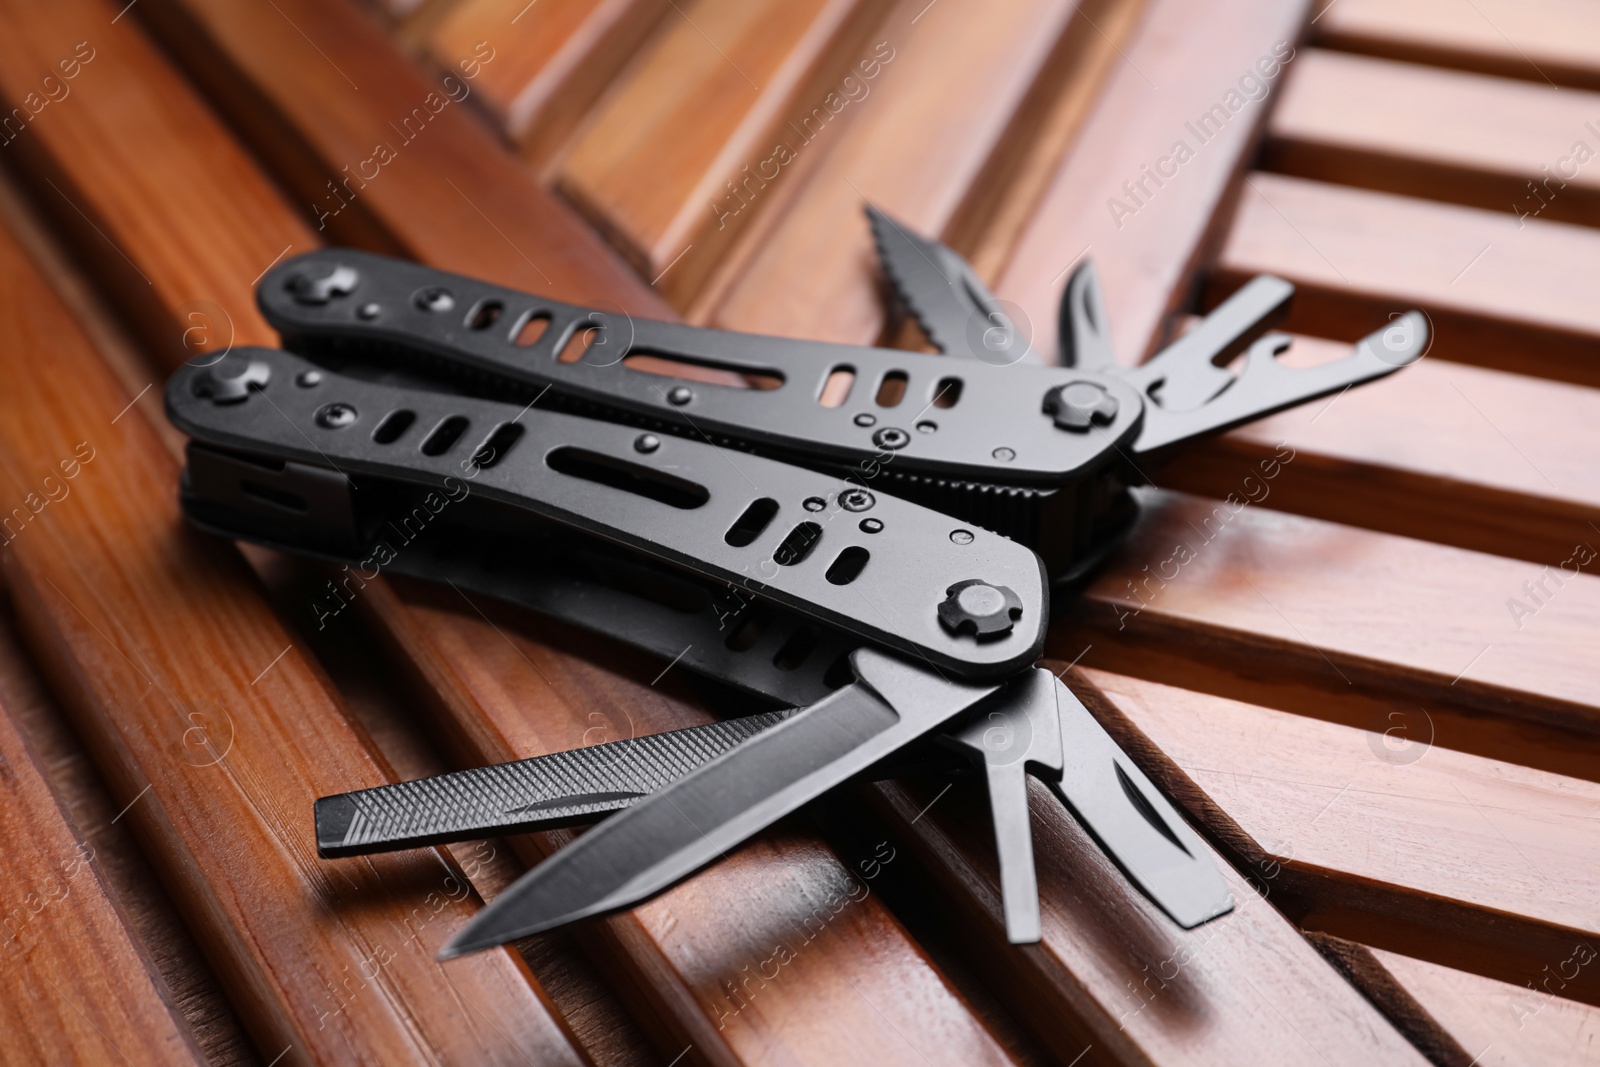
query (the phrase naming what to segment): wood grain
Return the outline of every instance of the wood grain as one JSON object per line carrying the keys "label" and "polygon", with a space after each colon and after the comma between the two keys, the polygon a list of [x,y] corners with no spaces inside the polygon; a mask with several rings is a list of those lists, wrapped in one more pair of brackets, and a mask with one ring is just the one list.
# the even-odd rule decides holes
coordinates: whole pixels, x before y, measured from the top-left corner
{"label": "wood grain", "polygon": [[[163,360],[173,364],[206,349],[237,343],[268,343],[273,335],[254,313],[253,281],[278,254],[308,247],[308,233],[204,104],[138,32],[105,34],[104,6],[77,2],[50,9],[26,3],[4,4],[7,32],[0,36],[0,96],[21,103],[53,71],[60,103],[50,103],[1,149],[10,168],[30,184],[38,204],[72,240],[79,254],[96,261],[98,282],[113,294]],[[136,264],[122,250],[131,244],[160,244],[168,240],[161,223],[139,207],[156,199],[180,203],[195,227],[216,233],[212,256],[204,263],[180,254]],[[238,211],[257,220],[251,242],[232,239],[219,221]],[[140,163],[150,157],[166,160],[172,169],[156,171]],[[84,181],[82,175],[117,172],[119,181]],[[63,60],[76,64],[77,76],[67,79],[59,65]]]}
{"label": "wood grain", "polygon": [[9,858],[3,915],[0,1015],[8,1038],[0,1052],[0,1062],[22,1064],[68,1059],[81,1062],[119,1057],[130,1063],[206,1063],[185,1021],[177,1013],[155,967],[126,925],[98,864],[95,845],[72,824],[49,787],[38,755],[18,727],[9,686],[0,683],[0,840]]}
{"label": "wood grain", "polygon": [[1262,168],[1325,181],[1514,213],[1517,217],[1600,225],[1600,165],[1589,166],[1600,154],[1600,94],[1307,48],[1299,56],[1270,123]]}
{"label": "wood grain", "polygon": [[[1433,743],[1437,735],[1425,715],[1380,731],[1354,729],[1134,679],[1089,671],[1121,715],[1186,779],[1173,791],[1206,798],[1187,807],[1234,858],[1256,871],[1274,870],[1276,903],[1303,926],[1513,982],[1538,981],[1545,965],[1565,958],[1575,943],[1597,941],[1591,879],[1597,861],[1588,831],[1600,794],[1598,785],[1454,751]],[[1574,966],[1560,995],[1593,1003],[1600,994],[1600,981]]]}
{"label": "wood grain", "polygon": [[[445,977],[431,961],[448,924],[417,921],[411,914],[419,892],[472,906],[458,870],[437,852],[347,868],[338,879],[315,858],[309,822],[292,814],[339,784],[387,779],[309,663],[297,654],[252,588],[248,573],[231,550],[182,529],[170,491],[175,468],[139,413],[113,421],[132,399],[116,385],[9,235],[0,242],[0,269],[15,303],[0,325],[8,352],[51,354],[49,359],[12,358],[0,366],[0,446],[5,494],[31,515],[11,532],[10,550],[0,560],[31,650],[62,697],[155,866],[193,926],[261,1052],[296,1049],[305,1058],[540,1055],[554,1062],[581,1063],[511,953],[494,953]],[[74,469],[70,496],[40,506],[41,493],[56,494]],[[492,1011],[500,1029],[489,1027],[471,1005]]]}
{"label": "wood grain", "polygon": [[[787,827],[767,833],[660,898],[606,922],[594,944],[637,1007],[651,1013],[648,1025],[667,1030],[712,1063],[743,1063],[778,1042],[799,1062],[832,1062],[861,1053],[888,1062],[1004,1063],[1005,1056],[861,879],[856,867],[871,856],[837,856],[809,834]],[[397,600],[380,591],[362,604],[396,648],[395,664],[439,705],[455,745],[477,762],[490,762],[610,741],[709,720],[709,715],[685,698],[682,676],[660,679],[661,665],[651,658],[454,591],[405,583]],[[519,839],[515,844],[530,864],[571,839],[566,832]],[[872,995],[880,987],[898,991],[891,1001]]]}
{"label": "wood grain", "polygon": [[1225,860],[1218,860],[1237,902],[1233,913],[1195,930],[1181,931],[1138,894],[1052,795],[1035,781],[1029,785],[1044,937],[1040,945],[1023,950],[1004,946],[989,820],[981,794],[959,786],[941,798],[938,786],[876,786],[889,818],[927,864],[950,918],[991,983],[1031,1024],[1061,1063],[1085,1054],[1116,1063],[1362,1062],[1421,1063],[1420,1057]]}
{"label": "wood grain", "polygon": [[559,167],[558,188],[649,278],[683,308],[755,212],[742,209],[782,177],[783,167],[833,120],[833,109],[866,104],[882,67],[868,38],[888,5],[881,0],[808,0],[802,3],[703,0],[671,19],[617,80],[577,137]]}
{"label": "wood grain", "polygon": [[1591,386],[1600,383],[1600,365],[1592,359],[1600,315],[1590,297],[1587,279],[1600,264],[1600,234],[1590,228],[1487,211],[1257,172],[1247,177],[1235,220],[1219,256],[1207,297],[1213,302],[1255,273],[1274,273],[1294,282],[1298,288],[1286,328],[1319,336],[1353,341],[1387,322],[1391,314],[1417,306],[1428,313],[1435,334],[1429,357],[1477,364]]}
{"label": "wood grain", "polygon": [[[618,311],[664,315],[666,306],[587,230],[575,215],[542,189],[473,111],[461,105],[474,83],[458,65],[454,74],[426,76],[402,57],[368,14],[348,3],[239,5],[213,0],[162,0],[140,13],[298,202],[296,213],[325,239],[409,256],[448,270],[495,277],[502,283],[574,303],[603,294]],[[492,69],[498,55],[477,69]]]}
{"label": "wood grain", "polygon": [[[1534,565],[1275,512],[1248,502],[1271,482],[1258,466],[1237,471],[1239,489],[1230,503],[1153,490],[1140,491],[1145,511],[1123,548],[1067,611],[1112,638],[1163,647],[1173,643],[1251,677],[1281,671],[1337,691],[1356,690],[1538,722],[1588,734],[1596,732],[1599,691],[1581,663],[1600,619],[1600,579],[1588,573],[1550,577]],[[1049,647],[1070,661],[1082,650],[1069,637],[1052,635]],[[1519,600],[1531,616],[1518,615],[1507,604]]]}
{"label": "wood grain", "polygon": [[[82,839],[92,843],[99,874],[146,958],[153,964],[207,1062],[224,1067],[264,1065],[237,1019],[215,974],[121,815],[126,804],[113,798],[68,719],[22,647],[8,599],[0,623],[0,684],[9,700],[8,708],[45,769],[53,792]],[[71,267],[63,251],[25,207],[15,186],[7,179],[0,182],[0,212],[27,254],[89,336],[129,395],[138,392],[149,379],[142,366],[118,367],[119,361],[135,362],[130,341],[117,327],[85,278]]]}
{"label": "wood grain", "polygon": [[[1597,534],[1589,524],[1600,505],[1600,485],[1587,458],[1600,450],[1600,392],[1584,387],[1429,358],[1380,381],[1257,421],[1185,452],[1154,474],[1160,485],[1218,499],[1241,490],[1236,474],[1271,458],[1282,443],[1294,450],[1297,458],[1269,488],[1270,508],[1558,567]],[[1348,354],[1349,345],[1300,336],[1284,359],[1292,365],[1321,362]]]}
{"label": "wood grain", "polygon": [[[776,893],[786,902],[773,915],[807,912],[847,882],[846,868],[819,843],[801,834],[777,849],[759,846],[715,883],[681,889],[673,920],[660,931],[646,929],[628,916],[590,930],[586,943],[651,1028],[667,1060],[693,1042],[696,1056],[712,1062],[743,1062],[778,1047],[799,1060],[824,1059],[850,1036],[891,1061],[917,1058],[896,1031],[939,1033],[954,1058],[988,1062],[1004,1058],[990,1036],[875,897],[854,906],[847,928],[871,936],[819,938],[807,946],[807,966],[788,970],[758,1011],[740,1011],[741,1020],[718,1027],[731,1008],[722,984],[742,981],[741,968],[758,966],[772,956],[772,944],[757,954],[746,938],[772,931],[763,918]],[[609,713],[622,725],[637,705],[658,710],[657,727],[705,715],[683,700],[665,700],[649,684],[661,665],[629,659],[626,675],[573,659],[559,633],[544,632],[545,643],[528,646],[530,660],[512,653],[499,632],[484,625],[473,603],[459,601],[418,621],[419,609],[392,598],[376,582],[363,590],[363,605],[385,605],[374,615],[392,640],[411,650],[438,690],[431,698],[462,720],[446,722],[446,730],[473,741],[460,757],[474,763],[511,757],[502,739],[542,736],[560,749],[592,741]],[[189,228],[178,206],[153,200],[141,209],[164,222],[168,239],[202,262],[217,230]],[[835,975],[869,973],[917,995],[875,1008],[839,982]],[[256,220],[240,214],[211,224],[248,242]],[[577,648],[595,661],[613,662],[616,651],[603,644]],[[127,246],[134,259],[168,254],[164,245]],[[549,677],[573,679],[554,692],[529,665],[536,660]],[[605,259],[596,239],[585,235],[583,247],[564,251],[575,260],[585,248]],[[529,623],[510,617],[498,624],[505,633],[520,634]],[[829,999],[830,1011],[816,1014],[803,1007],[815,998]],[[731,901],[745,901],[739,922],[728,919]],[[479,690],[501,694],[487,706],[474,697]],[[444,157],[431,163],[437,172],[451,173]],[[780,1037],[768,1028],[772,1018],[784,1020]],[[358,625],[354,611],[338,623]],[[465,258],[469,253],[464,245],[450,254]],[[490,261],[478,273],[493,275]]]}
{"label": "wood grain", "polygon": [[1505,983],[1378,949],[1371,954],[1465,1051],[1458,1067],[1532,1067],[1539,1064],[1580,1063],[1591,1060],[1600,1041],[1600,1008],[1562,998],[1562,974],[1594,965],[1577,963],[1591,955],[1573,944],[1553,965],[1533,986]]}
{"label": "wood grain", "polygon": [[[1294,0],[1238,0],[1201,6],[1174,0],[1154,0],[1112,71],[1071,150],[1053,176],[996,283],[997,296],[1015,303],[1031,329],[1034,343],[1047,357],[1055,353],[1058,304],[1068,271],[1084,255],[1094,259],[1107,302],[1111,331],[1123,362],[1138,363],[1163,337],[1173,315],[1189,302],[1194,274],[1210,255],[1207,239],[1226,218],[1225,198],[1254,147],[1273,97],[1251,100],[1239,91],[1241,78],[1252,77],[1252,96],[1284,77],[1282,59],[1298,40],[1308,4]],[[1198,121],[1214,103],[1229,117],[1203,142],[1184,123]],[[1148,179],[1143,167],[1177,168],[1176,177]],[[1180,165],[1171,162],[1180,139],[1193,155]],[[1229,111],[1230,90],[1237,94],[1238,112]]]}
{"label": "wood grain", "polygon": [[1470,1057],[1455,1039],[1407,989],[1392,975],[1366,946],[1322,933],[1306,932],[1307,939],[1370,1001],[1395,1023],[1396,1027],[1437,1067],[1470,1067]]}
{"label": "wood grain", "polygon": [[880,32],[890,51],[870,96],[843,109],[772,188],[760,191],[768,225],[759,218],[742,239],[745,254],[729,257],[725,285],[714,285],[690,317],[728,328],[857,343],[869,343],[884,331],[885,316],[863,204],[872,202],[925,235],[942,235],[957,215],[989,161],[1016,132],[1009,125],[1035,82],[1050,69],[1055,53],[1077,35],[1094,35],[1091,19],[1107,9],[1098,3],[1088,18],[1075,18],[1075,8],[1045,0],[1005,0],[990,5],[976,24],[956,6],[901,3]]}
{"label": "wood grain", "polygon": [[428,37],[428,51],[438,66],[450,68],[485,40],[496,52],[496,60],[480,75],[479,99],[536,166],[544,167],[559,151],[583,117],[671,8],[661,0],[538,0],[462,0],[445,13]]}
{"label": "wood grain", "polygon": [[1318,3],[1317,42],[1332,47],[1563,86],[1600,90],[1600,12],[1584,0],[1340,0],[1334,3]]}

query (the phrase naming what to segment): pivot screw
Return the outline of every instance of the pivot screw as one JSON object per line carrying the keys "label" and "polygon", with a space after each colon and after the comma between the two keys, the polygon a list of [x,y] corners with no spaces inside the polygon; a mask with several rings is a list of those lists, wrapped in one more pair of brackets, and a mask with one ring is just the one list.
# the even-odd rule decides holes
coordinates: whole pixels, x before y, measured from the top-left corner
{"label": "pivot screw", "polygon": [[1119,402],[1102,386],[1095,382],[1079,380],[1057,387],[1046,393],[1043,403],[1043,411],[1052,416],[1056,427],[1080,433],[1088,430],[1092,424],[1109,425],[1115,418],[1119,410]]}
{"label": "pivot screw", "polygon": [[876,431],[872,439],[878,447],[889,450],[897,450],[906,446],[910,441],[910,435],[904,430],[893,427],[885,427]]}
{"label": "pivot screw", "polygon": [[195,395],[211,399],[215,405],[226,405],[240,402],[246,399],[250,391],[264,389],[271,376],[270,367],[262,361],[234,358],[224,359],[198,377],[194,386]]}
{"label": "pivot screw", "polygon": [[947,588],[947,598],[938,605],[938,615],[942,625],[953,634],[971,634],[980,638],[999,636],[1010,632],[1022,614],[1023,608],[1019,597],[1009,587],[993,585],[978,579],[968,579]]}
{"label": "pivot screw", "polygon": [[348,404],[336,402],[325,406],[318,410],[315,416],[316,423],[323,428],[334,429],[344,428],[354,423],[357,417],[357,412],[355,408]]}
{"label": "pivot screw", "polygon": [[669,403],[675,406],[683,406],[689,403],[693,398],[692,390],[684,386],[678,386],[671,388],[665,396]]}
{"label": "pivot screw", "polygon": [[634,448],[638,453],[648,454],[657,451],[660,446],[660,439],[655,435],[646,433],[638,436],[634,442]]}
{"label": "pivot screw", "polygon": [[329,303],[333,298],[350,294],[359,282],[359,273],[353,268],[337,264],[328,274],[318,278],[303,273],[294,275],[287,283],[288,290],[297,302],[306,305],[321,305]]}
{"label": "pivot screw", "polygon": [[840,505],[847,511],[860,512],[868,510],[875,505],[875,497],[870,492],[859,488],[852,488],[841,492],[838,497]]}

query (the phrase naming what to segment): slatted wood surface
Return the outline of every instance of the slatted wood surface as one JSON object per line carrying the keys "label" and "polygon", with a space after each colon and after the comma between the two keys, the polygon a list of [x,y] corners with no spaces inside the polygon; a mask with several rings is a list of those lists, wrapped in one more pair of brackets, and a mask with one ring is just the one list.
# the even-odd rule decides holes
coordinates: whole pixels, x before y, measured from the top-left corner
{"label": "slatted wood surface", "polygon": [[[1600,1055],[1600,685],[1591,664],[1600,636],[1595,275],[1600,263],[1600,25],[1586,0],[1015,1],[429,0],[423,3],[5,0],[0,46],[0,303],[0,583],[0,788],[6,792],[2,1062],[795,1064],[1586,1063]],[[325,570],[186,530],[175,507],[178,437],[160,414],[160,382],[193,354],[275,339],[253,306],[253,282],[284,255],[350,244],[629,314],[857,343],[922,341],[887,315],[860,206],[867,200],[968,255],[1050,359],[1061,283],[1084,255],[1098,263],[1121,359],[1138,362],[1259,271],[1296,282],[1294,360],[1321,360],[1410,306],[1426,311],[1437,335],[1425,360],[1381,382],[1226,434],[1158,471],[1138,528],[1080,596],[1058,602],[1047,653],[1141,765],[1180,803],[1228,873],[1241,907],[1220,922],[1182,934],[1130,889],[1072,820],[1041,791],[1034,809],[1045,940],[1023,951],[1005,945],[984,799],[965,785],[913,782],[850,787],[635,912],[440,966],[432,954],[475,908],[570,835],[554,834],[335,863],[315,858],[309,803],[323,793],[704,721],[713,714],[692,685],[639,654],[452,590],[379,579],[329,620]],[[834,917],[775,964],[819,906]]]}

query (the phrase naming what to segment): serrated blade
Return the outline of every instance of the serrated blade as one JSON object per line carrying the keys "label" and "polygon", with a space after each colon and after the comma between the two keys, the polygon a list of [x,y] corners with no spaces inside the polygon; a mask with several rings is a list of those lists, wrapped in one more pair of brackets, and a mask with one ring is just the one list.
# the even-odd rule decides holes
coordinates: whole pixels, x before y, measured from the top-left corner
{"label": "serrated blade", "polygon": [[1050,782],[1050,788],[1136,887],[1182,928],[1189,929],[1232,911],[1234,903],[1226,882],[1202,842],[1164,795],[1150,781],[1068,687],[1056,680],[1065,765],[1059,782]]}
{"label": "serrated blade", "polygon": [[1000,304],[977,277],[965,259],[941,243],[923,237],[870,204],[866,208],[883,272],[931,342],[946,355],[1002,363],[1016,362],[1028,349]]}
{"label": "serrated blade", "polygon": [[337,858],[514,833],[553,829],[593,819],[631,805],[792,715],[795,709],[785,709],[531,758],[319,798],[314,806],[318,851],[323,858]]}
{"label": "serrated blade", "polygon": [[934,729],[992,693],[997,687],[952,682],[869,649],[852,656],[859,681],[802,710],[646,799],[612,817],[530,871],[471,920],[441,952],[443,959],[640,903],[720,857],[773,822]]}

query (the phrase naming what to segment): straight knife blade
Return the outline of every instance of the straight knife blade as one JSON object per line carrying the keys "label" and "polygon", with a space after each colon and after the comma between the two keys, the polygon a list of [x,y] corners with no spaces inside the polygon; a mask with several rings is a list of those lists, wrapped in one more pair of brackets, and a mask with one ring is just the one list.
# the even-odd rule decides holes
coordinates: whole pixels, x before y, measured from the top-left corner
{"label": "straight knife blade", "polygon": [[867,648],[852,654],[858,681],[803,709],[604,822],[524,875],[475,917],[441,951],[442,960],[582,919],[632,906],[664,890],[718,858],[773,822],[970,708],[997,690],[998,686],[954,682]]}

